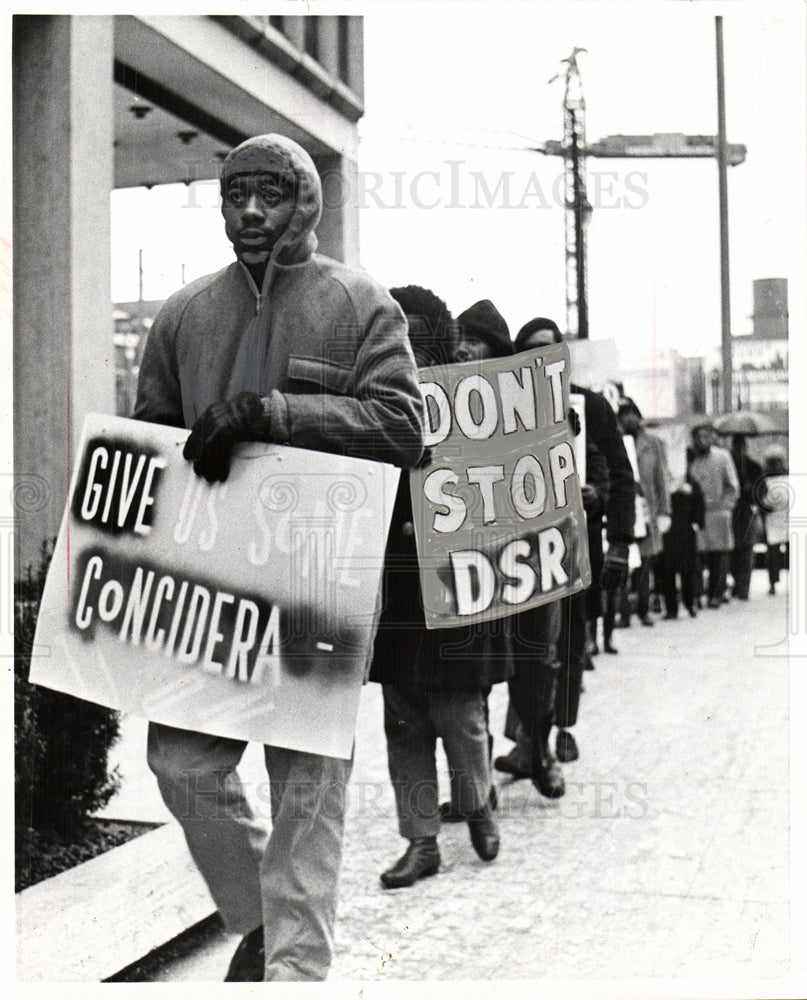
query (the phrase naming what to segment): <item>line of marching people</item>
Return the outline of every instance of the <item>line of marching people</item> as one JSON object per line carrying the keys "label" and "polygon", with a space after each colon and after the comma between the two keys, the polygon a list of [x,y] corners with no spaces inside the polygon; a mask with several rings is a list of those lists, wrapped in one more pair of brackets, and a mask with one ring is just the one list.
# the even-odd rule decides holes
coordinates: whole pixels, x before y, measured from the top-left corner
{"label": "line of marching people", "polygon": [[[561,763],[576,760],[580,753],[572,730],[577,720],[584,670],[593,668],[592,657],[600,651],[598,627],[602,617],[602,650],[614,654],[613,628],[628,625],[634,609],[642,625],[651,626],[656,597],[663,593],[667,618],[677,618],[679,598],[693,617],[702,600],[715,609],[725,600],[729,567],[738,599],[747,598],[753,550],[748,512],[758,506],[773,518],[773,505],[766,506],[765,474],[748,456],[742,439],[735,440],[732,454],[716,445],[713,430],[707,423],[695,428],[685,482],[671,494],[664,444],[647,429],[634,401],[622,397],[617,413],[602,394],[571,384],[570,392],[582,396],[586,434],[586,482],[582,484],[593,585],[579,594],[498,620],[447,629],[425,629],[408,476],[402,476],[394,508],[386,552],[381,613],[369,679],[382,685],[389,772],[394,789],[399,831],[408,844],[403,854],[380,876],[384,889],[404,888],[440,870],[438,836],[443,822],[467,822],[472,847],[484,862],[494,861],[499,851],[496,790],[491,777],[494,768],[515,778],[529,778],[540,795],[556,800],[566,793]],[[427,288],[411,285],[390,290],[407,317],[411,345],[418,368],[503,357],[562,341],[557,324],[541,316],[529,321],[513,340],[504,319],[490,300],[480,300],[454,319],[443,300]],[[507,681],[509,702],[504,735],[514,742],[510,753],[493,759],[487,704],[492,685]],[[436,756],[439,737],[449,766],[450,799],[440,803]],[[632,568],[629,558],[633,541],[638,542],[639,565]],[[771,556],[771,589],[779,564]],[[784,471],[781,463],[768,470],[770,476]],[[577,433],[574,410],[568,416]],[[702,588],[702,566],[709,576]]]}

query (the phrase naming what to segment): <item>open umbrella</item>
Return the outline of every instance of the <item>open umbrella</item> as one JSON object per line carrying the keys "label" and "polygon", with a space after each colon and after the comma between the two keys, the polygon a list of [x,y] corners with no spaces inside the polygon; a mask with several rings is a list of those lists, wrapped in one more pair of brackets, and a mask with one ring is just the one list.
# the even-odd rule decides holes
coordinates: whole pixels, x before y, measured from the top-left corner
{"label": "open umbrella", "polygon": [[781,433],[781,429],[772,418],[759,412],[742,410],[721,416],[714,421],[714,426],[717,432],[725,435],[732,434],[750,436],[777,433]]}

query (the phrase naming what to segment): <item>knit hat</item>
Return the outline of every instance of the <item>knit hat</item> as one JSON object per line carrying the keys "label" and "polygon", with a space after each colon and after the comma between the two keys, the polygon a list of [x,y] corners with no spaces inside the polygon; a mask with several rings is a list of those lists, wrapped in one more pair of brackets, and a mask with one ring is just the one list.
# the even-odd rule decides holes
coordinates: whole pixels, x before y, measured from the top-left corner
{"label": "knit hat", "polygon": [[529,339],[531,335],[539,331],[548,331],[552,333],[552,342],[557,343],[561,343],[563,339],[560,331],[554,320],[544,317],[535,317],[526,323],[519,331],[515,340],[515,351],[519,352],[527,349]]}
{"label": "knit hat", "polygon": [[293,263],[306,258],[316,249],[317,241],[313,231],[320,219],[322,210],[322,186],[315,164],[304,148],[292,140],[277,134],[265,134],[248,139],[232,150],[223,161],[220,181],[223,198],[228,181],[237,175],[266,174],[274,175],[280,183],[287,183],[295,193],[296,205],[294,215],[286,231],[273,249],[272,257],[282,263]]}
{"label": "knit hat", "polygon": [[500,357],[510,356],[514,353],[507,323],[490,300],[485,299],[477,302],[461,313],[457,319],[461,337],[474,337],[488,344],[493,350],[495,356]]}

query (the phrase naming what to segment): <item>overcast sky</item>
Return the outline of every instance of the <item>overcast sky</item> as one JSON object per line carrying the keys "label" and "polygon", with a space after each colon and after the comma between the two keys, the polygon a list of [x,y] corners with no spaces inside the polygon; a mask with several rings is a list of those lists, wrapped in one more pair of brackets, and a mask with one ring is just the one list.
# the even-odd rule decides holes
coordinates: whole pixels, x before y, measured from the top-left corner
{"label": "overcast sky", "polygon": [[[548,82],[575,45],[588,50],[578,57],[587,105],[587,137],[590,142],[606,135],[663,132],[714,134],[717,129],[714,14],[724,14],[728,140],[748,146],[746,163],[729,169],[733,332],[750,333],[753,278],[788,277],[791,285],[791,328],[804,329],[805,34],[803,5],[798,2],[619,2],[615,0],[452,3],[427,0],[417,3],[352,4],[365,13],[366,114],[360,125],[362,265],[387,285],[416,282],[434,288],[456,314],[479,298],[492,298],[514,331],[533,314],[552,315],[564,326],[565,304],[561,161],[522,148],[562,136],[562,81]],[[721,343],[717,164],[712,160],[589,159],[589,199],[594,207],[589,230],[590,337],[614,337],[625,353],[675,346],[682,354],[702,354]],[[182,283],[177,246],[184,247],[186,281],[232,259],[208,188],[205,209],[186,212],[187,191],[173,188],[116,192],[113,201],[113,299],[137,297],[137,248],[144,247],[145,298],[163,298]],[[181,237],[179,243],[165,237],[171,226]],[[330,12],[325,4],[311,3],[308,9]]]}

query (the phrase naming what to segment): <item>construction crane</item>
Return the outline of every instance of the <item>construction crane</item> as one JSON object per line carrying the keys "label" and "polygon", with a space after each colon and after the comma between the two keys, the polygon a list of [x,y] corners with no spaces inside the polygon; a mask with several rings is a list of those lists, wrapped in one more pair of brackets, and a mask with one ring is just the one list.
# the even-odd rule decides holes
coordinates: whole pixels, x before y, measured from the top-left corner
{"label": "construction crane", "polygon": [[[563,105],[563,141],[550,140],[534,150],[549,155],[560,155],[563,159],[564,171],[565,249],[566,279],[566,333],[570,338],[588,339],[587,261],[586,230],[592,211],[586,192],[586,164],[588,156],[608,158],[643,157],[666,158],[715,158],[718,154],[716,137],[708,135],[685,135],[678,133],[657,133],[649,135],[612,135],[586,145],[586,108],[577,56],[587,49],[575,47],[570,56],[562,61],[566,68],[550,79],[549,84],[562,77],[565,81]],[[745,162],[746,146],[739,144],[727,144],[727,163],[733,166]]]}

